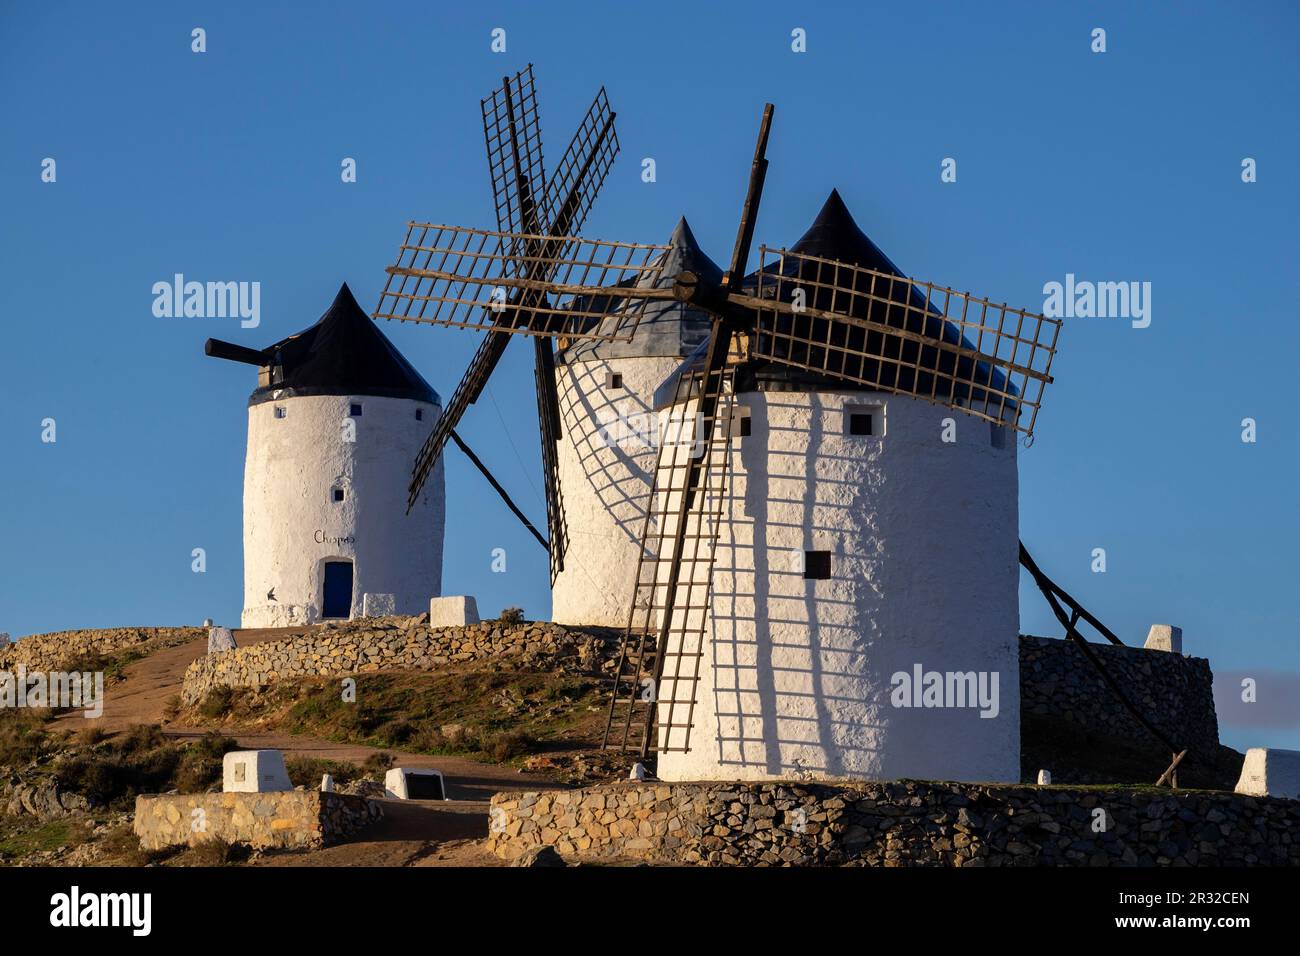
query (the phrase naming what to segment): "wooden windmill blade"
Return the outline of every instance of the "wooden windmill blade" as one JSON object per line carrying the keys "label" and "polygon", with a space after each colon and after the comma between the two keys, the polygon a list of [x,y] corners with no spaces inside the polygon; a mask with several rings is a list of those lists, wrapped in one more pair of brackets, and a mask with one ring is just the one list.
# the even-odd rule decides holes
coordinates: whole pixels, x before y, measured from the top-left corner
{"label": "wooden windmill blade", "polygon": [[[568,259],[518,258],[500,250],[511,247],[515,238],[495,231],[411,223],[401,257],[434,265],[388,267],[391,274],[407,274],[429,283],[422,292],[407,291],[401,295],[405,305],[401,314],[376,312],[375,317],[484,330],[488,332],[418,456],[409,491],[409,503],[413,503],[449,437],[470,404],[481,395],[512,334],[602,340],[630,340],[649,299],[672,299],[672,290],[655,288],[662,274],[665,246],[524,235],[517,239],[568,244]],[[556,273],[549,281],[504,274],[507,270],[542,262]]]}
{"label": "wooden windmill blade", "polygon": [[926,282],[831,259],[760,247],[763,264],[757,273],[754,294],[732,295],[731,301],[755,312],[749,343],[750,356],[950,407],[1031,436],[1056,349],[1061,321]]}
{"label": "wooden windmill blade", "polygon": [[[646,299],[673,299],[672,290],[652,288],[661,271],[665,246],[532,234],[510,234],[492,230],[411,222],[396,265],[387,267],[388,274],[415,280],[402,291],[385,292],[375,318],[529,335],[542,335],[591,340],[630,340]],[[500,249],[524,244],[534,250],[518,256]],[[619,323],[602,322],[617,315]]]}
{"label": "wooden windmill blade", "polygon": [[[531,64],[513,77],[503,77],[503,86],[481,101],[486,148],[498,229],[505,233],[540,233],[550,218],[545,207],[546,183],[535,83]],[[506,250],[516,255],[522,254],[522,247]]]}
{"label": "wooden windmill blade", "polygon": [[[505,77],[501,88],[482,101],[485,140],[498,228],[503,234],[499,249],[518,258],[529,249],[523,241],[506,242],[504,234],[541,233],[543,222],[551,222],[546,203],[545,174],[535,87],[531,64],[513,78]],[[534,336],[535,391],[537,402],[548,532],[547,541],[551,584],[563,568],[567,542],[556,446],[560,434],[558,397],[555,386],[553,341],[547,336]],[[493,330],[489,336],[503,335]]]}
{"label": "wooden windmill blade", "polygon": [[557,444],[561,436],[560,415],[555,370],[554,345],[549,337],[536,336],[534,340],[535,356],[535,388],[537,399],[546,512],[547,516],[550,582],[553,587],[558,574],[563,571],[568,539],[559,474]]}
{"label": "wooden windmill blade", "polygon": [[740,314],[729,302],[730,290],[738,285],[749,254],[768,165],[765,155],[774,109],[770,103],[764,107],[730,265],[719,290],[705,291],[698,284],[702,277],[688,271],[680,274],[673,294],[678,300],[698,295],[715,317],[706,343],[673,374],[666,429],[660,428],[660,448],[642,540],[635,591],[611,700],[604,745],[626,750],[632,725],[639,722],[640,752],[689,751],[701,664],[708,643],[714,557],[728,497],[734,373],[728,364]]}
{"label": "wooden windmill blade", "polygon": [[549,217],[549,232],[554,235],[574,235],[579,232],[620,149],[614,123],[616,114],[610,109],[606,92],[602,86],[547,185],[544,205]]}
{"label": "wooden windmill blade", "polygon": [[[585,336],[583,326],[594,326],[613,309],[628,312],[623,300],[611,300],[602,287],[637,275],[662,248],[578,240],[570,236],[585,218],[619,148],[605,91],[601,89],[574,137],[550,189],[546,184],[531,66],[483,102],[485,134],[499,230],[493,232],[411,223],[373,317],[486,329],[488,333],[416,460],[407,503],[412,506],[449,436],[470,404],[476,401],[503,354],[510,334]],[[539,383],[538,401],[542,427],[558,422],[558,404],[553,385]],[[557,515],[558,509],[552,459],[548,468],[548,514]],[[607,312],[565,311],[564,306],[575,301],[601,302]],[[626,337],[630,337],[639,313],[634,305]],[[545,366],[547,357],[538,346],[536,360]]]}
{"label": "wooden windmill blade", "polygon": [[731,426],[733,419],[733,371],[725,362],[731,346],[731,334],[725,330],[709,340],[704,350],[674,376],[672,394],[659,425],[659,451],[643,530],[633,601],[616,671],[603,746],[620,750],[637,749],[642,758],[654,751],[689,751],[702,658],[707,652],[714,557],[729,494]]}

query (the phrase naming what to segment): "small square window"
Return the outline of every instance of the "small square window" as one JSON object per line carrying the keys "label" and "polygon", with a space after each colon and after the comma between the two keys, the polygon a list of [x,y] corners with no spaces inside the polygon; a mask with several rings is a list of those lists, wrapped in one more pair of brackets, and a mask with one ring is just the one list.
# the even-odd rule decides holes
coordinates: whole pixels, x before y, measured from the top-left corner
{"label": "small square window", "polygon": [[358,403],[350,403],[350,417],[360,417],[362,414],[362,405]]}
{"label": "small square window", "polygon": [[732,422],[732,437],[747,437],[751,435],[751,415],[748,409],[742,408],[738,408],[733,411]]}
{"label": "small square window", "polygon": [[622,373],[610,372],[607,374],[606,387],[610,389],[623,389],[623,378]]}
{"label": "small square window", "polygon": [[345,500],[345,489],[336,487],[332,491],[332,498],[334,502],[341,502]]}
{"label": "small square window", "polygon": [[884,407],[877,405],[846,405],[844,409],[845,415],[845,434],[854,437],[883,437],[885,431],[884,422]]}
{"label": "small square window", "polygon": [[284,419],[286,416],[286,409],[282,406],[274,406],[274,417],[277,419]]}
{"label": "small square window", "polygon": [[423,409],[416,408],[415,413],[415,418],[418,422],[423,420]]}
{"label": "small square window", "polygon": [[804,561],[804,579],[829,579],[831,575],[831,557],[829,551],[822,551],[810,550],[805,552]]}
{"label": "small square window", "polygon": [[990,438],[991,446],[996,449],[1002,449],[1007,447],[1008,441],[1008,429],[994,422],[990,422]]}

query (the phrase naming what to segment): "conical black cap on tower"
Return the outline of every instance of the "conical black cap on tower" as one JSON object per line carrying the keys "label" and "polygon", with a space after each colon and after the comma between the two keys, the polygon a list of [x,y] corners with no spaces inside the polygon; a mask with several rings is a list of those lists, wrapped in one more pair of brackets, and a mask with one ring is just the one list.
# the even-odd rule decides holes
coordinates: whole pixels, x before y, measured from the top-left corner
{"label": "conical black cap on tower", "polygon": [[361,395],[401,398],[440,404],[439,396],[358,305],[348,286],[344,282],[330,306],[316,324],[263,350],[272,359],[272,382],[254,391],[250,405],[278,398],[311,395]]}
{"label": "conical black cap on tower", "polygon": [[[645,303],[632,341],[577,341],[559,356],[562,363],[621,357],[662,356],[687,356],[708,336],[712,321],[711,315],[690,305],[673,300],[653,300]],[[684,271],[691,271],[713,283],[721,282],[723,271],[699,246],[684,216],[679,220],[668,241],[663,270],[651,286],[657,288],[671,288],[677,276]],[[608,299],[587,301],[581,305],[594,311],[618,310],[621,303],[612,295]],[[617,332],[620,316],[615,314],[602,323],[602,331]],[[619,285],[626,288],[634,283],[628,282]]]}
{"label": "conical black cap on tower", "polygon": [[[982,385],[991,385],[1000,392],[1011,389],[1001,371],[990,364],[943,350],[930,350],[913,370],[912,365],[921,348],[912,342],[844,325],[828,325],[825,319],[796,320],[785,314],[769,319],[776,334],[774,348],[788,350],[788,358],[796,366],[808,362],[818,365],[825,356],[801,342],[826,343],[844,350],[845,354],[867,357],[861,371],[904,392],[933,393],[935,372],[946,378],[938,386],[948,391],[947,377],[959,380],[951,388],[954,398],[975,402],[989,399]],[[814,262],[788,257],[767,262],[765,274],[781,269],[788,286],[804,278],[812,290],[810,307],[832,311],[848,308],[852,314],[925,337],[973,349],[957,324],[948,320],[929,303],[923,293],[909,283],[860,279],[859,288],[873,287],[875,298],[837,294],[817,284],[835,279],[852,285],[852,275],[838,275]],[[793,253],[854,265],[879,273],[906,278],[900,269],[857,225],[837,190],[832,190],[811,225],[789,250]],[[786,379],[825,388],[842,379],[777,363],[761,365],[754,371],[758,379]],[[785,339],[799,320],[807,324],[798,337]],[[753,273],[744,280],[747,288],[754,289],[758,273]],[[892,361],[901,355],[909,359],[900,366]]]}
{"label": "conical black cap on tower", "polygon": [[902,276],[901,272],[894,264],[857,225],[837,190],[833,189],[810,227],[791,248],[792,252],[846,262],[879,271]]}

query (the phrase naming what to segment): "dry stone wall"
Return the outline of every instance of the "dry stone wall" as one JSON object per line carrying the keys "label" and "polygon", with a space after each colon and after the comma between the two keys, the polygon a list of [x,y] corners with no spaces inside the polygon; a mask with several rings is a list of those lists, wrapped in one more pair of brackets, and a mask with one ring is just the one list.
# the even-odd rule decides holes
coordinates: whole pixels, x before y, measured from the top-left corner
{"label": "dry stone wall", "polygon": [[[330,845],[341,841],[384,816],[378,801],[334,792],[294,791],[285,792],[145,795],[137,797],[133,829],[145,851],[218,839],[260,848],[306,849]],[[195,828],[195,819],[202,820],[202,828]]]}
{"label": "dry stone wall", "polygon": [[482,661],[589,671],[608,665],[617,647],[617,637],[612,633],[590,633],[546,622],[508,624],[490,621],[462,627],[430,628],[423,617],[390,617],[319,626],[287,640],[266,642],[198,658],[185,672],[182,694],[183,703],[194,705],[216,686],[257,688],[281,679],[311,676],[331,676],[387,670],[433,670],[451,663]]}
{"label": "dry stone wall", "polygon": [[632,858],[679,864],[730,865],[1012,866],[1299,865],[1300,801],[1249,797],[1228,793],[1145,789],[1112,790],[900,781],[840,786],[793,783],[711,784],[618,784],[571,791],[497,793],[490,809],[488,846],[495,855],[511,861],[539,846],[552,846],[566,859]]}
{"label": "dry stone wall", "polygon": [[123,627],[125,628],[73,630],[30,635],[8,645],[0,646],[0,670],[12,670],[21,665],[30,671],[64,670],[70,665],[97,658],[113,657],[127,651],[151,652],[166,647],[176,646],[206,635],[206,629],[198,627]]}
{"label": "dry stone wall", "polygon": [[[1192,751],[1212,752],[1219,744],[1217,720],[1212,695],[1213,677],[1208,660],[1169,652],[1093,643],[1091,648],[1134,703],[1162,731]],[[1105,736],[1122,737],[1140,736],[1145,733],[1098,675],[1076,645],[1066,640],[1024,636],[1020,637],[1021,714],[1055,718]]]}

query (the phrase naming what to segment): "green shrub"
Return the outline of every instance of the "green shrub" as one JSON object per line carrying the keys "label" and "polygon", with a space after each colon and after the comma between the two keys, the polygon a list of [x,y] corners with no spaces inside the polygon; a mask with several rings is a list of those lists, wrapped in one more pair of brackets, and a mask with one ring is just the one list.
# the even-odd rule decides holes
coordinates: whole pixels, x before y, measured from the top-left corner
{"label": "green shrub", "polygon": [[48,736],[44,728],[45,720],[41,713],[27,709],[7,709],[0,712],[0,766],[21,767],[35,760],[45,752]]}
{"label": "green shrub", "polygon": [[399,746],[409,742],[418,731],[417,725],[406,719],[400,718],[388,722],[379,727],[376,734],[385,743]]}
{"label": "green shrub", "polygon": [[482,750],[491,757],[494,761],[503,762],[528,752],[533,742],[527,735],[519,732],[501,732],[484,738],[481,745]]}
{"label": "green shrub", "polygon": [[175,772],[174,788],[183,793],[202,793],[221,780],[224,754],[240,748],[236,740],[209,732],[187,747]]}
{"label": "green shrub", "polygon": [[395,761],[391,754],[381,751],[367,755],[361,766],[361,775],[367,775],[384,772],[393,766]]}
{"label": "green shrub", "polygon": [[234,688],[227,686],[219,686],[211,689],[199,704],[198,711],[204,717],[210,719],[218,719],[228,714],[232,709],[234,702]]}
{"label": "green shrub", "polygon": [[516,607],[508,607],[502,610],[499,620],[504,624],[517,624],[525,622],[523,609]]}
{"label": "green shrub", "polygon": [[130,726],[114,740],[113,747],[121,754],[128,755],[151,750],[167,745],[168,741],[160,726],[153,724],[137,724]]}
{"label": "green shrub", "polygon": [[219,838],[200,841],[191,847],[185,855],[185,861],[190,865],[204,867],[216,867],[244,861],[252,854],[250,848],[242,844],[233,844]]}
{"label": "green shrub", "polygon": [[109,738],[110,734],[98,724],[91,724],[76,732],[73,738],[75,745],[81,747],[92,747]]}
{"label": "green shrub", "polygon": [[182,701],[180,695],[172,695],[164,702],[163,715],[163,720],[169,723],[176,720],[182,708]]}
{"label": "green shrub", "polygon": [[324,774],[330,774],[337,785],[344,785],[362,776],[354,764],[313,757],[291,757],[286,762],[286,769],[291,782],[296,786],[301,786],[310,790],[318,788]]}

